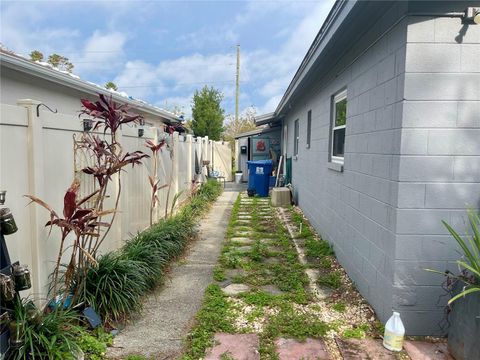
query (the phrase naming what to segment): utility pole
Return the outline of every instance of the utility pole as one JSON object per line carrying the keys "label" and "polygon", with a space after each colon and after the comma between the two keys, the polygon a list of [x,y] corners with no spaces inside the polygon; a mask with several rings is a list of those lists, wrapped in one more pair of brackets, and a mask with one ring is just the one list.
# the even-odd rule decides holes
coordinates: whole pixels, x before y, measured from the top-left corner
{"label": "utility pole", "polygon": [[240,45],[236,45],[237,50],[236,75],[236,90],[235,101],[236,99],[235,106],[235,120],[236,124],[238,124],[239,116],[239,86],[240,66]]}

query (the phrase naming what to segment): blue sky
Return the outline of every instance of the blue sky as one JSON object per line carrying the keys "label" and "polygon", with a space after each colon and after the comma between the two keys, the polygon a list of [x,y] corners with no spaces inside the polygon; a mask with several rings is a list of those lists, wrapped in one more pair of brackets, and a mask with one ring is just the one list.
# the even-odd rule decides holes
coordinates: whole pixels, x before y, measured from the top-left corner
{"label": "blue sky", "polygon": [[235,45],[241,45],[241,80],[240,111],[254,105],[258,113],[273,111],[333,4],[333,0],[305,1],[78,1],[1,1],[1,43],[8,49],[26,55],[33,49],[41,50],[45,55],[55,52],[68,57],[75,65],[74,72],[86,80],[101,84],[112,80],[129,95],[168,109],[178,106],[189,116],[193,91],[206,84],[220,89],[224,94],[223,105],[228,115],[234,113]]}

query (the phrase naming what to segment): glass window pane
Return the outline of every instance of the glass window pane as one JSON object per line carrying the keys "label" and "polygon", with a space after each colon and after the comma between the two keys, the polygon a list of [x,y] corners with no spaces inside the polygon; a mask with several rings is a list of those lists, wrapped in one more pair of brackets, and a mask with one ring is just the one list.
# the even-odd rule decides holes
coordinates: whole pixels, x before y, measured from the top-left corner
{"label": "glass window pane", "polygon": [[347,103],[347,99],[343,99],[335,104],[335,126],[341,126],[346,124],[346,115]]}
{"label": "glass window pane", "polygon": [[298,150],[299,134],[299,121],[298,118],[295,122],[294,133],[294,155],[296,155],[298,154]]}
{"label": "glass window pane", "polygon": [[311,111],[312,110],[308,111],[307,122],[307,144],[308,148],[310,146],[311,138]]}
{"label": "glass window pane", "polygon": [[333,156],[342,157],[344,156],[344,152],[345,132],[345,128],[341,129],[338,129],[333,131]]}

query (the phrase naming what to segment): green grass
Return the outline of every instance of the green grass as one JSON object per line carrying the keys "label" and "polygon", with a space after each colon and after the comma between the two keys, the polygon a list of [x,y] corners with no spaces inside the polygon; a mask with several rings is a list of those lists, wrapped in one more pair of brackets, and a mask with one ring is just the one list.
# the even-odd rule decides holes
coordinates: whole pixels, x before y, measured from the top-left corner
{"label": "green grass", "polygon": [[198,359],[203,357],[207,348],[213,344],[212,336],[216,332],[234,332],[232,306],[218,285],[213,284],[206,288],[205,296],[202,307],[196,316],[196,324],[187,337],[187,344],[188,350],[182,358],[183,360]]}
{"label": "green grass", "polygon": [[362,324],[352,329],[348,329],[343,332],[342,337],[345,338],[352,338],[361,339],[365,337],[366,336],[366,332],[370,330],[370,326],[367,324]]}
{"label": "green grass", "polygon": [[338,312],[345,312],[346,308],[346,304],[343,302],[338,302],[332,305],[332,309]]}
{"label": "green grass", "polygon": [[290,304],[286,303],[281,306],[280,312],[270,320],[264,332],[264,335],[272,340],[279,337],[290,337],[302,340],[304,340],[308,337],[315,337],[313,338],[323,337],[329,329],[328,325],[314,316],[296,312]]}
{"label": "green grass", "polygon": [[313,238],[307,238],[305,242],[305,249],[306,249],[305,253],[307,257],[322,258],[328,256],[333,255],[333,250],[331,246],[327,241],[323,240],[317,240]]}
{"label": "green grass", "polygon": [[226,280],[226,278],[224,270],[220,267],[217,266],[214,270],[213,272],[213,276],[214,280],[220,282]]}
{"label": "green grass", "polygon": [[327,274],[319,276],[318,283],[321,285],[323,285],[333,289],[338,289],[342,284],[341,272],[339,271],[333,271]]}

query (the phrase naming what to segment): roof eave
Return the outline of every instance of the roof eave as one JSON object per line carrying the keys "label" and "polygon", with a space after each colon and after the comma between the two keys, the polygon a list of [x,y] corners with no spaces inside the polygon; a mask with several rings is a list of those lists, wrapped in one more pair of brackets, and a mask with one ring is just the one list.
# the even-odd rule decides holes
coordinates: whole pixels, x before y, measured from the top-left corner
{"label": "roof eave", "polygon": [[277,117],[275,112],[271,112],[271,113],[264,114],[254,117],[254,121],[257,126],[273,123],[278,122],[279,120]]}
{"label": "roof eave", "polygon": [[330,31],[335,24],[338,27],[356,4],[358,0],[337,0],[315,38],[286,90],[275,111],[275,114],[279,115],[283,113],[287,104],[292,96],[298,88],[299,85],[321,54],[329,39],[328,36],[332,36],[335,31]]}
{"label": "roof eave", "polygon": [[111,96],[116,101],[128,104],[128,105],[144,112],[155,116],[159,116],[170,122],[181,122],[181,120],[173,114],[146,104],[140,101],[132,100],[120,95],[97,86],[54,70],[49,69],[41,65],[36,64],[28,60],[15,57],[2,53],[0,55],[1,65],[11,69],[27,73],[52,82],[74,89],[80,90],[90,95],[96,95],[100,93],[106,95]]}

